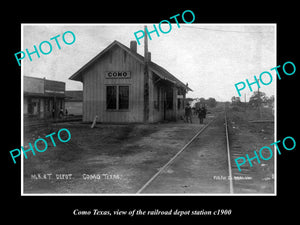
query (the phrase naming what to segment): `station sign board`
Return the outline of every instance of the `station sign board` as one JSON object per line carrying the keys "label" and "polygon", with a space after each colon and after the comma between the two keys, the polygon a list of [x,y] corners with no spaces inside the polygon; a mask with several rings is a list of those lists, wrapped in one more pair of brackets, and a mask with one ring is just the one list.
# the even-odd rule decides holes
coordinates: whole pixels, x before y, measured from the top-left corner
{"label": "station sign board", "polygon": [[130,71],[109,71],[105,72],[105,78],[108,79],[127,79],[131,78],[131,74]]}

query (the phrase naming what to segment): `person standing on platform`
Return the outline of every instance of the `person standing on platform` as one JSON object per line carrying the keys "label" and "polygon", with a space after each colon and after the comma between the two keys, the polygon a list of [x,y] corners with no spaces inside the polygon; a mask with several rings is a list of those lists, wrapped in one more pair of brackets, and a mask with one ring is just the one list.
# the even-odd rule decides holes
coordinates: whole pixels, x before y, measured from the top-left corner
{"label": "person standing on platform", "polygon": [[198,116],[200,124],[203,124],[203,121],[206,116],[206,108],[204,106],[200,106],[199,110],[198,111]]}
{"label": "person standing on platform", "polygon": [[185,119],[188,124],[189,122],[189,120],[191,124],[192,122],[192,109],[189,103],[188,102],[185,108]]}

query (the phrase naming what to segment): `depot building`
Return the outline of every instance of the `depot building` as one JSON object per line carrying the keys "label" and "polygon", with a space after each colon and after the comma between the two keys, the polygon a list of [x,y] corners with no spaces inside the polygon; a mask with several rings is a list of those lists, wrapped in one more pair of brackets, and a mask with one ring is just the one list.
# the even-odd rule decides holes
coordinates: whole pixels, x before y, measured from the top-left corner
{"label": "depot building", "polygon": [[186,85],[162,67],[151,61],[151,55],[146,46],[144,56],[137,53],[137,45],[136,41],[130,41],[130,48],[117,41],[114,41],[70,77],[69,80],[79,81],[83,83],[83,122],[92,122],[97,115],[97,122],[119,123],[144,122],[156,122],[166,120],[176,120],[184,115],[185,96],[188,91],[192,91]]}

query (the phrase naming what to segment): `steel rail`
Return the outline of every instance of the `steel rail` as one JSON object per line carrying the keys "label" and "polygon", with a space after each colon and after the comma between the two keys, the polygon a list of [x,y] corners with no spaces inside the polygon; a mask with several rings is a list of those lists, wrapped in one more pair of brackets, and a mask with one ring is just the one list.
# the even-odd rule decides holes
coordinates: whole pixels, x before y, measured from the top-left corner
{"label": "steel rail", "polygon": [[226,139],[227,153],[228,161],[229,175],[230,193],[233,194],[234,192],[233,187],[233,183],[232,179],[233,181],[232,172],[231,162],[230,153],[230,147],[229,142],[228,127],[227,120],[226,109],[225,112],[225,127]]}
{"label": "steel rail", "polygon": [[163,171],[171,165],[174,161],[189,145],[205,130],[215,119],[213,119],[206,125],[199,130],[188,143],[181,148],[164,166],[159,169],[159,171],[150,178],[136,193],[137,194],[139,194],[149,186],[162,172]]}

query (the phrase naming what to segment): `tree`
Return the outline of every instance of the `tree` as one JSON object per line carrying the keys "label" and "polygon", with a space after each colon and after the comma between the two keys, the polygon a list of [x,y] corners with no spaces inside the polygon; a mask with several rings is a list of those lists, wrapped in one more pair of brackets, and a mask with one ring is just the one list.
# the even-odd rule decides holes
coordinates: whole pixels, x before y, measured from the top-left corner
{"label": "tree", "polygon": [[206,101],[205,98],[201,97],[199,100],[199,101],[201,104],[205,104]]}
{"label": "tree", "polygon": [[253,95],[251,96],[249,101],[249,105],[253,107],[259,107],[262,103],[266,103],[267,101],[267,97],[265,93],[263,92],[254,91]]}
{"label": "tree", "polygon": [[270,96],[269,98],[267,98],[266,102],[269,107],[274,107],[274,95]]}
{"label": "tree", "polygon": [[208,98],[210,99],[206,100],[207,105],[212,108],[216,106],[217,104],[216,100],[214,99],[216,98]]}
{"label": "tree", "polygon": [[235,97],[234,95],[231,99],[232,103],[232,105],[240,105],[241,103],[240,97]]}

